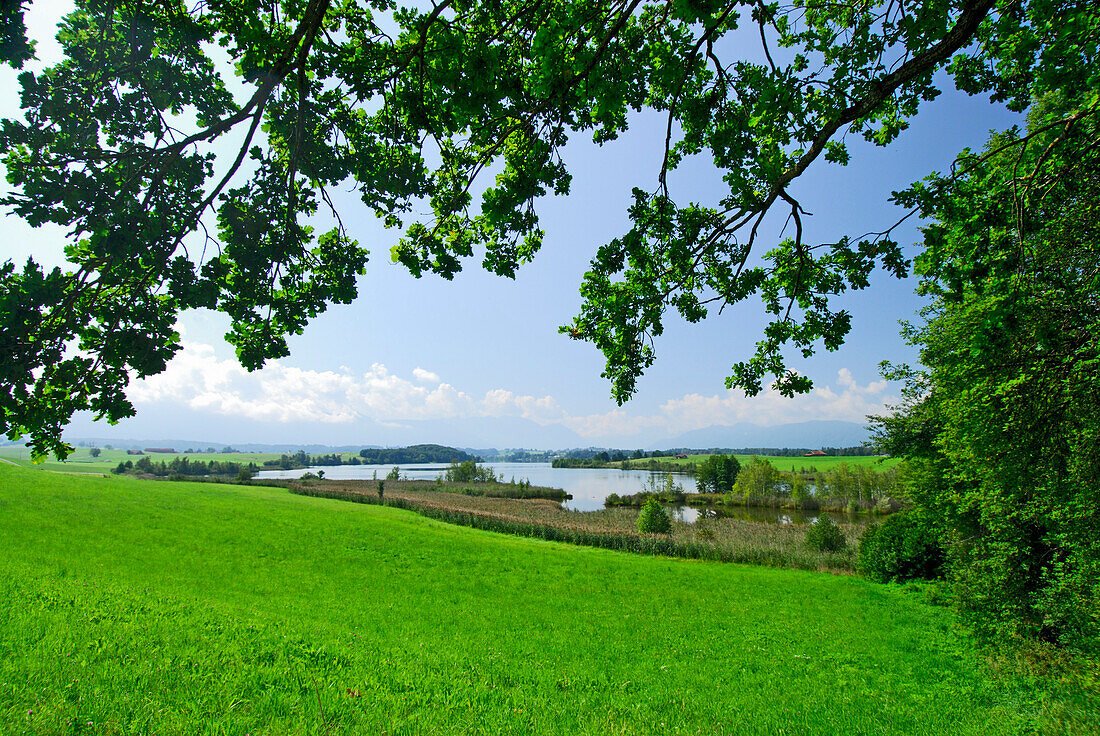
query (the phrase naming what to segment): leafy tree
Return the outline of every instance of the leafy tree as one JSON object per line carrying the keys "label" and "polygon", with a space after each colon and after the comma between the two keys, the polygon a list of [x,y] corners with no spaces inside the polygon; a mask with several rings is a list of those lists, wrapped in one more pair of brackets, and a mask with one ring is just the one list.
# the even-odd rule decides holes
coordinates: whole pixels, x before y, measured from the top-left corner
{"label": "leafy tree", "polygon": [[733,456],[717,454],[708,456],[697,465],[696,472],[697,485],[702,491],[712,493],[726,493],[732,489],[741,468],[738,459]]}
{"label": "leafy tree", "polygon": [[666,534],[671,531],[671,521],[668,515],[656,497],[651,496],[646,502],[641,511],[637,520],[638,530],[643,533]]}
{"label": "leafy tree", "polygon": [[1031,111],[1028,128],[993,135],[983,152],[965,152],[952,175],[936,175],[900,196],[935,221],[924,230],[924,250],[916,264],[922,291],[932,299],[920,323],[907,326],[909,341],[919,346],[923,370],[893,367],[890,375],[908,379],[905,404],[894,415],[878,418],[881,446],[891,454],[909,456],[909,494],[954,534],[949,568],[966,611],[983,630],[998,635],[1036,635],[1047,640],[1095,647],[1100,638],[1100,317],[1100,103],[1093,84],[1072,94],[1048,95]]}
{"label": "leafy tree", "polygon": [[100,456],[101,452],[100,448],[96,447],[89,448],[89,454],[92,458],[96,458]]}
{"label": "leafy tree", "polygon": [[806,534],[806,544],[813,549],[826,552],[837,552],[847,548],[847,541],[841,529],[830,517],[822,515],[807,527]]}
{"label": "leafy tree", "polygon": [[493,482],[497,480],[495,472],[492,467],[480,465],[472,460],[460,462],[452,462],[450,466],[444,473],[444,479],[449,482],[463,483],[468,482]]}
{"label": "leafy tree", "polygon": [[889,516],[881,525],[869,524],[865,529],[860,540],[858,566],[860,572],[872,579],[881,582],[901,582],[914,579],[934,579],[942,576],[945,556],[942,534],[935,521],[927,513],[920,511],[907,511]]}
{"label": "leafy tree", "polygon": [[[787,394],[810,389],[809,379],[790,370],[783,354],[838,348],[850,328],[850,316],[829,297],[866,286],[876,266],[904,275],[908,265],[889,233],[822,243],[811,238],[789,186],[814,164],[848,162],[848,133],[886,146],[901,134],[920,105],[940,94],[939,79],[1022,110],[1041,95],[1095,84],[1098,6],[1085,0],[948,0],[783,5],[762,0],[649,1],[443,0],[421,11],[379,1],[312,0],[260,3],[79,0],[58,33],[65,59],[45,71],[20,75],[23,120],[3,121],[0,145],[12,190],[2,203],[33,226],[52,222],[68,230],[70,270],[45,270],[36,262],[0,264],[0,426],[11,439],[27,433],[36,452],[68,453],[59,435],[74,412],[85,408],[112,422],[134,413],[123,392],[131,376],[158,374],[181,345],[173,326],[180,310],[210,307],[231,317],[230,341],[249,370],[287,353],[287,340],[330,304],[351,301],[368,255],[331,210],[336,226],[318,233],[315,226],[335,187],[351,188],[399,236],[390,254],[417,276],[431,272],[451,279],[474,254],[493,273],[510,277],[539,251],[543,235],[533,203],[547,193],[568,193],[571,178],[560,154],[571,135],[584,134],[602,145],[626,130],[631,110],[649,109],[667,117],[667,141],[653,180],[635,189],[628,232],[598,248],[582,285],[582,312],[563,331],[602,350],[615,399],[625,401],[655,356],[652,344],[669,309],[695,323],[712,309],[758,296],[772,319],[752,358],[735,363],[727,383],[755,394],[768,381]],[[677,203],[668,174],[696,154],[710,156],[728,187],[709,203]],[[33,54],[18,0],[0,10],[0,59],[18,68]],[[792,221],[793,236],[766,246],[758,235],[768,214]],[[212,148],[228,135],[241,142],[236,154],[217,158]],[[751,59],[733,56],[750,34],[761,43]],[[244,90],[226,82],[232,68]]]}
{"label": "leafy tree", "polygon": [[815,496],[811,493],[810,485],[806,479],[802,474],[794,473],[789,475],[790,495],[791,501],[799,508],[816,508],[820,505],[816,500]]}
{"label": "leafy tree", "polygon": [[731,490],[732,494],[747,500],[768,498],[780,495],[780,485],[783,480],[782,475],[770,462],[765,459],[754,456],[745,467],[741,469]]}

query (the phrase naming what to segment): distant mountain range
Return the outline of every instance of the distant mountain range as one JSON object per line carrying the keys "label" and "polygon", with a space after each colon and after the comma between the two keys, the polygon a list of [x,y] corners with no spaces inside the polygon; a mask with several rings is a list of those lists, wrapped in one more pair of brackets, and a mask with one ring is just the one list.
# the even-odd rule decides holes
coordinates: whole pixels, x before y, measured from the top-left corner
{"label": "distant mountain range", "polygon": [[[869,438],[868,427],[857,423],[840,421],[812,421],[771,426],[743,423],[727,426],[714,426],[681,434],[662,440],[640,442],[636,437],[608,438],[595,443],[560,425],[542,425],[523,419],[499,419],[485,418],[423,422],[403,422],[398,425],[371,427],[369,432],[351,430],[371,437],[372,443],[331,445],[316,443],[227,441],[232,437],[197,439],[168,439],[151,435],[146,439],[67,435],[65,439],[74,444],[112,445],[117,448],[171,447],[179,450],[233,447],[238,450],[253,452],[292,452],[303,450],[312,454],[357,451],[365,448],[400,447],[429,442],[462,449],[474,454],[486,455],[486,448],[558,450],[597,446],[601,449],[647,450],[677,448],[805,448],[858,446]],[[225,434],[241,437],[241,427]],[[385,436],[384,444],[377,440]]]}

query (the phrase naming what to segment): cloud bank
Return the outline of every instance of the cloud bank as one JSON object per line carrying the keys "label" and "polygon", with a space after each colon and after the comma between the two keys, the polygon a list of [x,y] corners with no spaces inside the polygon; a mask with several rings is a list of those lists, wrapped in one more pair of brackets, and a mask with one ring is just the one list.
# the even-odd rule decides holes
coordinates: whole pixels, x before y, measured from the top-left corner
{"label": "cloud bank", "polygon": [[427,368],[416,367],[410,377],[397,376],[379,362],[360,372],[343,366],[331,371],[306,370],[278,361],[250,374],[233,359],[219,359],[211,345],[184,341],[184,347],[163,373],[133,382],[127,394],[135,404],[182,405],[200,413],[245,418],[260,422],[346,424],[367,420],[387,424],[418,420],[518,417],[544,426],[559,424],[590,440],[660,434],[671,437],[690,430],[748,422],[765,426],[813,420],[864,421],[867,414],[883,412],[885,405],[898,402],[884,380],[860,385],[846,368],[839,371],[833,385],[820,385],[810,393],[790,400],[771,390],[751,399],[734,390],[708,395],[691,393],[665,401],[654,414],[639,414],[618,407],[607,412],[573,416],[552,395],[537,397],[498,387],[478,396],[458,389]]}

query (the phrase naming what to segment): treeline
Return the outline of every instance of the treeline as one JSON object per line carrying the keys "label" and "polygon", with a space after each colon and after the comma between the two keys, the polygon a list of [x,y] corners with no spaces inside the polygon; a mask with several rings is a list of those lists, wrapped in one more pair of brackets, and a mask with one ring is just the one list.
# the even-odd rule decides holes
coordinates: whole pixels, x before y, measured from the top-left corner
{"label": "treeline", "polygon": [[311,455],[300,449],[297,453],[280,455],[280,458],[264,461],[263,466],[269,469],[279,469],[288,470],[319,466],[360,465],[364,463],[356,456],[344,457],[338,453],[315,455]]}
{"label": "treeline", "polygon": [[499,450],[493,449],[477,449],[473,451],[482,461],[487,462],[534,463],[551,462],[559,453],[555,451],[521,450]]}
{"label": "treeline", "polygon": [[[593,448],[565,451],[555,462],[585,460],[606,463],[667,458],[673,458],[680,454],[725,454],[758,455],[769,458],[802,458],[806,453],[820,451],[830,458],[866,458],[878,454],[874,448],[861,444],[857,447],[835,448],[674,448],[667,450],[616,450]],[[584,465],[553,465],[559,468],[603,468],[600,464]]]}
{"label": "treeline", "polygon": [[652,457],[645,459],[614,460],[603,458],[608,453],[602,453],[598,456],[590,458],[558,458],[553,460],[551,464],[553,468],[585,468],[592,469],[611,468],[625,470],[641,470],[655,472],[670,472],[692,474],[696,472],[696,462],[673,462]]}
{"label": "treeline", "polygon": [[860,511],[873,509],[884,512],[896,510],[901,505],[897,499],[902,495],[898,468],[879,471],[867,466],[840,465],[830,470],[818,472],[781,472],[765,459],[755,456],[740,470],[732,487],[721,492],[721,504],[763,507],[784,507],[814,510],[818,509]]}
{"label": "treeline", "polygon": [[191,459],[185,456],[175,458],[170,461],[155,462],[146,455],[135,461],[120,462],[111,472],[118,474],[151,475],[161,477],[174,476],[234,476],[240,478],[251,478],[259,468],[254,463],[241,463],[213,460],[207,462]]}
{"label": "treeline", "polygon": [[374,449],[370,448],[361,450],[359,454],[362,464],[404,464],[427,463],[443,463],[476,461],[481,459],[465,452],[454,448],[432,444],[421,444],[404,448],[386,449]]}
{"label": "treeline", "polygon": [[652,497],[665,504],[703,506],[736,506],[788,508],[811,510],[846,510],[852,512],[874,510],[885,513],[900,509],[901,484],[897,467],[879,471],[866,466],[841,465],[823,472],[786,472],[778,470],[766,458],[754,457],[742,467],[734,456],[712,455],[699,464],[696,475],[699,493],[686,494],[668,478],[663,489],[653,487],[635,494],[610,494],[605,501],[606,506],[641,506]]}
{"label": "treeline", "polygon": [[745,448],[698,450],[686,451],[682,454],[721,454],[719,453],[742,455],[774,457],[802,457],[811,452],[819,450],[829,457],[868,457],[880,454],[874,447],[866,445],[852,447],[792,448]]}
{"label": "treeline", "polygon": [[697,464],[694,462],[675,462],[665,461],[654,458],[650,458],[646,460],[634,460],[624,461],[617,466],[624,470],[644,470],[654,472],[671,472],[691,474],[695,474],[697,470]]}
{"label": "treeline", "polygon": [[579,458],[573,457],[555,458],[551,463],[552,468],[604,468],[611,467],[613,462],[619,462],[611,460],[607,457],[607,453],[601,453],[600,457]]}

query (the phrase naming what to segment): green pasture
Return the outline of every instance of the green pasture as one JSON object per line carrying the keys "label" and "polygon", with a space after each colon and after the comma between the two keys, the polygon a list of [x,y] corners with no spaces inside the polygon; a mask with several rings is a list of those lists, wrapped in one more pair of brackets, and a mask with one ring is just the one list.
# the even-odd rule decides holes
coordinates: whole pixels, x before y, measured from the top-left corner
{"label": "green pasture", "polygon": [[1031,728],[1032,719],[1016,694],[992,683],[974,648],[955,628],[950,612],[906,591],[847,576],[638,556],[518,538],[447,525],[398,509],[295,496],[277,488],[142,481],[133,478],[62,475],[0,465],[0,734],[413,734],[426,733],[669,734],[1003,734]]}
{"label": "green pasture", "polygon": [[[900,460],[896,458],[870,456],[814,457],[784,457],[759,455],[779,470],[786,472],[815,470],[824,471],[832,470],[841,465],[856,467],[868,467],[880,471],[896,466]],[[698,464],[710,455],[698,454],[679,459],[672,457],[654,458],[661,463],[671,463],[681,465]],[[735,455],[743,467],[753,456],[748,455]],[[645,464],[647,459],[626,461],[631,464]]]}
{"label": "green pasture", "polygon": [[[23,446],[9,445],[0,447],[0,459],[6,459],[24,467],[73,473],[94,473],[98,474],[108,472],[121,462],[138,460],[141,456],[128,455],[125,450],[100,448],[100,456],[93,458],[90,453],[90,448],[79,447],[62,463],[51,458],[39,463],[35,463],[29,450]],[[171,462],[173,458],[184,457],[203,462],[220,461],[247,464],[251,462],[262,466],[263,462],[269,460],[278,460],[283,453],[238,452],[232,453],[179,452],[177,453],[145,453],[154,462]],[[337,453],[345,458],[358,455],[352,452]],[[315,455],[330,453],[311,453]]]}

